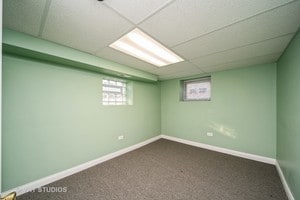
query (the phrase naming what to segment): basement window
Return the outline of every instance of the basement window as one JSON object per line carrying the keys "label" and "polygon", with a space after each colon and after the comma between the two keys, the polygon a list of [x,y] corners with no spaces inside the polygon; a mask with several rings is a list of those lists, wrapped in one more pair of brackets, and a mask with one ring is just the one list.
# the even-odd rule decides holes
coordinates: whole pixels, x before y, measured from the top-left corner
{"label": "basement window", "polygon": [[210,77],[205,77],[194,79],[185,80],[181,81],[182,91],[181,101],[210,101],[211,99],[211,77],[209,76]]}
{"label": "basement window", "polygon": [[102,82],[102,104],[105,105],[127,105],[127,81],[108,79],[103,79]]}

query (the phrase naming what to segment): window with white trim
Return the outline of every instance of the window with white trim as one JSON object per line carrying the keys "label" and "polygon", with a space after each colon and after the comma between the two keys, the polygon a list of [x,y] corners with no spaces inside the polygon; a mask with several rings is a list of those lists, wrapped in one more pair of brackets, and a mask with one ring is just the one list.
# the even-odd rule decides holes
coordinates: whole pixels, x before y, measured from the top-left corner
{"label": "window with white trim", "polygon": [[208,77],[198,78],[196,79],[184,80],[181,82],[182,86],[182,98],[180,98],[184,101],[207,101],[211,100],[211,78],[210,76]]}
{"label": "window with white trim", "polygon": [[127,105],[127,85],[126,81],[109,79],[103,79],[102,82],[102,104],[105,105]]}

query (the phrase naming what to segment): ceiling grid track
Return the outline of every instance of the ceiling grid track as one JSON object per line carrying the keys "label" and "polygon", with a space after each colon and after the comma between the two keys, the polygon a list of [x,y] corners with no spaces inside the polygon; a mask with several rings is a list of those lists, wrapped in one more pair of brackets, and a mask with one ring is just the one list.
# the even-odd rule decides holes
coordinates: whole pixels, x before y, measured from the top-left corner
{"label": "ceiling grid track", "polygon": [[266,39],[259,41],[251,43],[250,43],[243,45],[228,49],[216,52],[211,53],[209,54],[203,55],[199,57],[190,58],[190,60],[198,59],[209,56],[217,54],[222,53],[229,51],[235,50],[237,49],[246,47],[262,43],[267,41],[276,39],[290,35],[292,35],[296,33],[292,32],[290,33],[289,33],[282,35],[271,38]]}
{"label": "ceiling grid track", "polygon": [[275,7],[262,11],[256,14],[234,22],[219,28],[208,32],[193,38],[177,44],[169,48],[174,48],[176,47],[192,41],[194,40],[210,34],[221,30],[232,26],[241,22],[246,21],[255,17],[261,15],[265,13],[270,12],[284,6],[294,3],[300,0],[295,0]]}
{"label": "ceiling grid track", "polygon": [[141,21],[137,23],[137,26],[141,24],[145,21],[152,17],[154,15],[170,5],[176,1],[177,0],[171,0],[169,1],[160,7],[156,10],[154,11],[142,20]]}
{"label": "ceiling grid track", "polygon": [[[251,59],[251,60],[261,58],[268,56],[270,56],[280,54],[283,52],[281,51],[282,52],[277,52],[269,54],[267,54],[256,56],[251,57],[242,59],[234,60],[235,61],[224,62],[220,64],[215,65],[211,65],[207,67],[213,68],[224,65],[225,64],[229,64],[243,61]],[[201,69],[204,70],[205,72],[205,69]],[[247,67],[246,65],[245,67]]]}
{"label": "ceiling grid track", "polygon": [[[214,0],[146,0],[142,1],[138,0],[125,1],[121,0],[109,0],[105,1],[93,0],[82,1],[62,0],[28,0],[24,1],[14,0],[3,0],[3,27],[6,32],[15,31],[47,41],[56,44],[75,50],[79,53],[83,52],[95,59],[101,59],[122,65],[126,68],[154,74],[162,80],[194,76],[242,67],[276,62],[280,57],[299,28],[300,12],[300,0],[254,0],[250,1]],[[138,29],[185,60],[184,61],[159,67],[109,47],[116,41],[135,29]]]}
{"label": "ceiling grid track", "polygon": [[[105,3],[102,4],[124,19],[134,26],[129,32],[137,28],[141,30],[147,34],[150,35],[147,31],[143,30],[139,25],[140,24],[151,17],[152,16],[160,11],[174,2],[176,0],[170,0],[162,6],[160,7],[156,10],[151,13],[146,17],[144,19],[137,23],[136,24],[122,14],[114,8],[109,5]],[[104,49],[105,47],[103,47],[101,48],[96,50],[94,54],[92,55],[96,55]],[[153,38],[157,41],[165,46],[166,46],[165,44],[158,40],[158,39],[151,36]],[[118,38],[121,38],[127,34],[128,33],[125,33]],[[186,60],[181,54],[180,56],[177,52],[178,55]],[[106,47],[109,47],[110,44],[109,43]],[[111,43],[114,42],[113,40]]]}
{"label": "ceiling grid track", "polygon": [[41,22],[40,29],[39,27],[38,37],[40,37],[41,39],[44,29],[47,19],[52,0],[46,0],[46,1],[42,17]]}
{"label": "ceiling grid track", "polygon": [[[128,23],[132,24],[133,27],[129,32],[133,30],[136,26],[134,23],[120,13],[116,10],[107,4],[103,2],[101,2],[103,6],[104,6],[119,16],[123,19],[127,21]],[[107,45],[96,50],[92,55],[96,55],[95,56],[105,48],[110,46],[109,45],[115,41],[114,39],[113,41],[112,41],[108,44]],[[126,35],[127,33],[127,32],[123,34],[118,38],[120,38]]]}

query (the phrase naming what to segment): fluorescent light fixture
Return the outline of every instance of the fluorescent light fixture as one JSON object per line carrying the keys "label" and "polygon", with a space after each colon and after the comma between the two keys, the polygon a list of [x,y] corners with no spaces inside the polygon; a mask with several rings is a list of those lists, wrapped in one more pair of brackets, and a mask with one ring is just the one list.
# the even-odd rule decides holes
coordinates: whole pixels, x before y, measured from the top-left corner
{"label": "fluorescent light fixture", "polygon": [[128,54],[135,57],[152,64],[160,67],[179,62],[183,61],[183,59],[162,45],[140,30],[136,28],[115,42],[110,45],[109,46],[124,53]]}

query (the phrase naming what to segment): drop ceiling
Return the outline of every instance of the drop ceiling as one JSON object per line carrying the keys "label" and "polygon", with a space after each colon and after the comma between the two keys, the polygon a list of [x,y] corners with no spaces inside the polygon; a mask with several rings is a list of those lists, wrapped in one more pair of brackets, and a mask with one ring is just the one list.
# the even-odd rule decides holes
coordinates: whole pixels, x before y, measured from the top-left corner
{"label": "drop ceiling", "polygon": [[[3,11],[3,27],[21,32],[66,46],[125,65],[158,75],[161,80],[171,79],[260,64],[276,62],[300,27],[300,0],[294,0],[155,0],[106,0],[102,1],[92,0],[77,1],[71,0],[4,0]],[[186,61],[162,67],[155,66],[110,48],[109,45],[135,28],[140,29],[182,57]]]}

